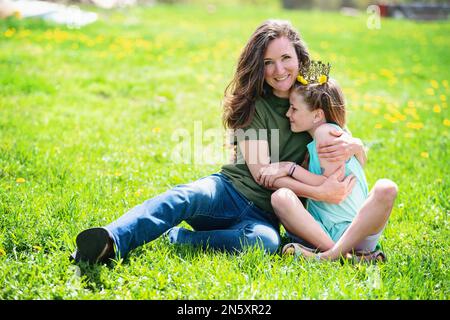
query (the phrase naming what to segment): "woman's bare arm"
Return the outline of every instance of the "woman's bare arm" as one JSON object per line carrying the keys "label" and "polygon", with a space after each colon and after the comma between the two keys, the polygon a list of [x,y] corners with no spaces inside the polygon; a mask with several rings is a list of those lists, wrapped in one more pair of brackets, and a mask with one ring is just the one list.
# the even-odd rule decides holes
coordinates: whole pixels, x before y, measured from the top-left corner
{"label": "woman's bare arm", "polygon": [[[332,203],[340,203],[351,191],[355,182],[351,175],[343,181],[339,181],[338,178],[340,174],[339,172],[326,178],[314,175],[301,167],[297,166],[293,176],[294,178],[286,176],[276,179],[271,189],[275,190],[281,188],[289,188],[299,196]],[[258,177],[260,170],[270,166],[269,148],[267,141],[261,140],[246,140],[240,142],[239,146],[252,176],[256,182],[260,184]],[[313,183],[310,185],[295,179],[297,178],[303,179]],[[312,178],[311,181],[304,177]],[[301,174],[305,172],[305,177]]]}
{"label": "woman's bare arm", "polygon": [[364,166],[367,160],[367,156],[365,148],[361,140],[357,138],[352,137],[350,132],[347,128],[347,132],[339,130],[333,128],[330,133],[334,139],[330,139],[325,143],[321,143],[317,144],[319,157],[334,162],[338,162],[344,160],[348,160],[351,156],[355,156],[362,166]]}

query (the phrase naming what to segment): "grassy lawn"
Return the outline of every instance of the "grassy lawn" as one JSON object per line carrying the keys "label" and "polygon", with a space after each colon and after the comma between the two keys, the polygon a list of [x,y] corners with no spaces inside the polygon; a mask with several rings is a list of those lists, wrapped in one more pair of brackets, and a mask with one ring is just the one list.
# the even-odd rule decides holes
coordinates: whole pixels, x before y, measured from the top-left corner
{"label": "grassy lawn", "polygon": [[[448,22],[419,23],[408,21],[381,20],[381,29],[369,30],[366,25],[367,15],[345,17],[335,13],[284,11],[275,6],[159,6],[99,12],[100,21],[79,30],[30,20],[0,20],[0,299],[450,299],[449,252],[449,151],[450,115],[449,110],[450,26]],[[174,132],[188,132],[193,144],[195,123],[204,130],[221,130],[221,103],[224,89],[231,79],[239,53],[255,28],[267,18],[289,19],[300,31],[314,58],[332,62],[332,74],[343,86],[349,106],[349,129],[369,147],[366,173],[370,188],[378,178],[390,178],[399,185],[399,195],[391,218],[381,241],[389,262],[378,266],[307,262],[263,253],[255,248],[238,254],[211,252],[170,245],[163,237],[133,251],[127,259],[118,261],[111,266],[74,266],[67,257],[75,249],[75,236],[84,228],[108,224],[134,206],[178,184],[188,182],[218,171],[222,163],[176,163],[171,157],[178,144]],[[202,140],[205,147],[210,143],[205,135]]]}

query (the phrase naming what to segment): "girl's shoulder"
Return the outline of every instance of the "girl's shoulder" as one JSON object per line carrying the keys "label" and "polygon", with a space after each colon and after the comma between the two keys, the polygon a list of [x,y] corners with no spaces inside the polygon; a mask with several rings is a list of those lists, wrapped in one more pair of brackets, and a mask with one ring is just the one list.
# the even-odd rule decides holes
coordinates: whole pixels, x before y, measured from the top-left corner
{"label": "girl's shoulder", "polygon": [[328,135],[331,131],[336,130],[340,131],[344,131],[339,125],[332,123],[324,123],[318,127],[314,133],[314,135],[315,137],[320,136],[324,136]]}

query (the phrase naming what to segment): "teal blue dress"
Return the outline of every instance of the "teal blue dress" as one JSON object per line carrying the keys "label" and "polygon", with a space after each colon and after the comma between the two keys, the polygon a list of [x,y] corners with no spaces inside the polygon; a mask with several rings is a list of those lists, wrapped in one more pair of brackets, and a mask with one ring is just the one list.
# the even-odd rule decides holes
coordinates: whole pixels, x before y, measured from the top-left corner
{"label": "teal blue dress", "polygon": [[[365,175],[362,167],[354,155],[345,163],[345,176],[352,174],[356,177],[357,181],[351,193],[344,201],[339,204],[332,204],[320,201],[316,201],[311,199],[307,199],[307,210],[335,242],[339,239],[348,227],[358,212],[368,196],[368,187]],[[322,174],[318,155],[316,147],[316,141],[314,140],[307,145],[310,156],[309,171],[318,175]],[[334,124],[330,124],[341,130],[340,127]]]}

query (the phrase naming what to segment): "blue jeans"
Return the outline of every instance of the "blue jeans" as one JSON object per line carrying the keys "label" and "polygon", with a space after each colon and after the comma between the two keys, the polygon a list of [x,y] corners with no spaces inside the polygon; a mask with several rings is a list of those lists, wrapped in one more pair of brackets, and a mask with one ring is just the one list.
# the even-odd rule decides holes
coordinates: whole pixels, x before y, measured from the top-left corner
{"label": "blue jeans", "polygon": [[115,221],[106,226],[115,243],[117,257],[124,257],[133,249],[157,238],[165,232],[183,221],[189,223],[195,231],[191,231],[183,228],[177,229],[176,237],[172,242],[189,244],[229,251],[239,250],[248,245],[259,245],[270,253],[277,251],[280,244],[279,223],[275,215],[260,209],[235,190],[232,184],[224,175],[217,173],[188,184],[179,185],[135,207]]}

